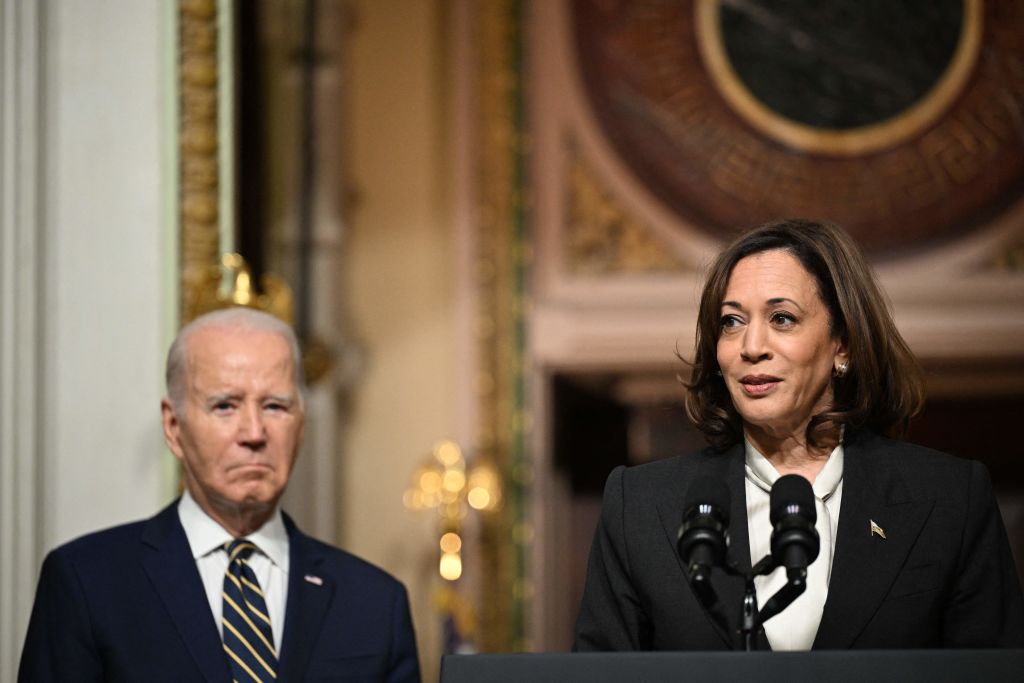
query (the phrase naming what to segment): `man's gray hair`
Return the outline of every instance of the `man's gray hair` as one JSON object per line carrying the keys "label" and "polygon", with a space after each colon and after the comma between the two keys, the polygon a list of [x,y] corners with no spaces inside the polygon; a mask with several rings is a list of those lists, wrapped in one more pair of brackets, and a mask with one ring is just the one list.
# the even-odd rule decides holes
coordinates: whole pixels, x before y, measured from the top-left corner
{"label": "man's gray hair", "polygon": [[304,402],[306,390],[300,346],[292,327],[283,321],[267,313],[248,307],[236,306],[229,308],[216,310],[197,317],[180,330],[171,345],[167,355],[165,379],[168,398],[176,411],[181,413],[186,391],[186,386],[188,355],[188,343],[191,336],[202,330],[216,328],[245,331],[276,333],[283,337],[288,343],[291,350],[295,377],[295,384],[299,392],[299,401]]}

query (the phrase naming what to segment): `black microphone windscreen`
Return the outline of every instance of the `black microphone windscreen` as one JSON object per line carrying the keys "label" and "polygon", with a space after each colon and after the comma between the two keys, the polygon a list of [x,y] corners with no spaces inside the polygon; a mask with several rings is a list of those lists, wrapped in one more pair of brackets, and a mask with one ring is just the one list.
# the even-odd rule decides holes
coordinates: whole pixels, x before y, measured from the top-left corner
{"label": "black microphone windscreen", "polygon": [[725,483],[719,479],[707,476],[702,476],[693,480],[688,487],[684,510],[688,510],[697,505],[710,505],[718,508],[721,513],[728,519],[730,503],[730,493]]}
{"label": "black microphone windscreen", "polygon": [[788,474],[777,479],[770,492],[770,520],[773,525],[786,513],[786,508],[794,505],[800,507],[802,513],[813,524],[816,520],[816,510],[813,490],[808,480],[798,474]]}

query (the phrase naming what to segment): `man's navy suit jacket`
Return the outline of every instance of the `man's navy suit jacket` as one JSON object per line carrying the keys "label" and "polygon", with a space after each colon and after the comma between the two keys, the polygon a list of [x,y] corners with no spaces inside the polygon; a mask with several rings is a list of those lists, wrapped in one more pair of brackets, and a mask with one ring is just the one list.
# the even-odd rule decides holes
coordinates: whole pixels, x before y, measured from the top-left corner
{"label": "man's navy suit jacket", "polygon": [[[231,674],[203,585],[177,512],[177,503],[173,503],[153,518],[84,536],[51,552],[44,563],[19,671],[19,682],[29,683],[110,681],[231,682]],[[283,682],[316,681],[419,681],[418,659],[405,587],[387,573],[345,552],[304,535],[285,514],[290,543],[290,561],[287,604],[277,680]]]}

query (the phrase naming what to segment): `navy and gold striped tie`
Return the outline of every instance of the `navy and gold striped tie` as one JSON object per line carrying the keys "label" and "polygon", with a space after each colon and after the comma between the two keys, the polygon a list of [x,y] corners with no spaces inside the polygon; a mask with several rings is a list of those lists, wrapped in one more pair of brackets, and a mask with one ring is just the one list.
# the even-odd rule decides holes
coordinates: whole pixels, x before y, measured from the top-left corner
{"label": "navy and gold striped tie", "polygon": [[230,559],[224,580],[222,621],[224,646],[235,683],[268,682],[276,679],[277,659],[269,616],[264,597],[254,573],[247,561],[257,547],[247,539],[237,539],[224,545]]}

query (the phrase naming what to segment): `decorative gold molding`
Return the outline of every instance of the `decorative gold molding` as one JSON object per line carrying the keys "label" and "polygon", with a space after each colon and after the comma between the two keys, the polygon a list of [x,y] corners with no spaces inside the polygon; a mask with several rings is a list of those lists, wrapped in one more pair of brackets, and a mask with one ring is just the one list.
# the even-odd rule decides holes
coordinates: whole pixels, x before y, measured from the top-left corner
{"label": "decorative gold molding", "polygon": [[500,511],[481,520],[480,556],[479,649],[486,652],[525,650],[525,609],[529,589],[526,569],[527,546],[525,492],[529,469],[524,437],[531,421],[524,413],[524,292],[529,250],[524,237],[522,164],[524,147],[520,128],[522,99],[521,35],[522,0],[482,0],[476,7],[476,50],[481,64],[476,88],[480,135],[475,142],[478,168],[476,282],[479,305],[475,327],[479,361],[476,389],[479,414],[474,446],[478,454],[496,464],[505,482],[505,504]]}
{"label": "decorative gold molding", "polygon": [[179,133],[180,157],[180,200],[179,217],[181,233],[181,305],[180,318],[183,323],[190,321],[198,314],[203,291],[211,280],[219,281],[219,197],[218,132],[218,41],[216,0],[179,0],[179,85],[180,107]]}
{"label": "decorative gold molding", "polygon": [[997,272],[1014,273],[1024,273],[1024,240],[1019,240],[1008,245],[997,254],[992,260],[990,265],[990,269]]}
{"label": "decorative gold molding", "polygon": [[[221,105],[219,84],[221,80],[219,50],[231,48],[218,34],[219,12],[230,12],[231,3],[223,0],[178,0],[179,44],[178,83],[180,103],[179,137],[180,159],[179,173],[180,181],[179,211],[180,237],[180,323],[184,325],[203,313],[223,306],[244,305],[265,310],[291,325],[295,323],[295,306],[290,288],[282,278],[271,273],[263,273],[258,291],[251,280],[248,267],[241,255],[230,253],[222,254],[220,223],[231,218],[221,214],[221,190],[230,195],[231,188],[223,183],[219,152],[225,146],[230,147],[230,140],[221,140],[218,116]],[[328,375],[335,365],[334,353],[324,341],[311,334],[300,341],[303,347],[303,364],[307,382],[312,383]]]}
{"label": "decorative gold molding", "polygon": [[672,253],[670,247],[656,238],[650,227],[631,215],[603,185],[578,152],[575,145],[569,143],[567,154],[569,161],[567,188],[568,206],[564,236],[565,265],[570,273],[577,275],[658,273],[685,270],[685,264]]}

